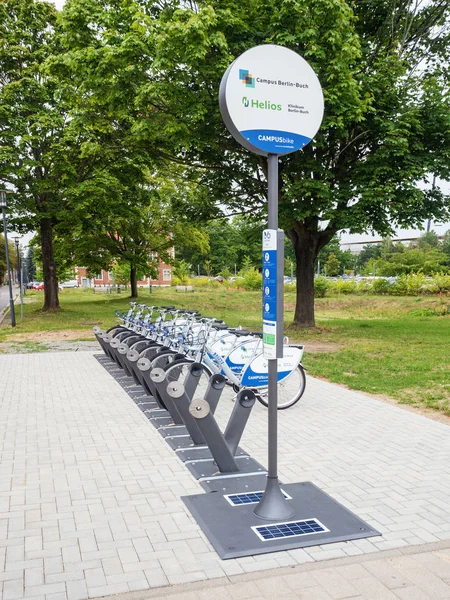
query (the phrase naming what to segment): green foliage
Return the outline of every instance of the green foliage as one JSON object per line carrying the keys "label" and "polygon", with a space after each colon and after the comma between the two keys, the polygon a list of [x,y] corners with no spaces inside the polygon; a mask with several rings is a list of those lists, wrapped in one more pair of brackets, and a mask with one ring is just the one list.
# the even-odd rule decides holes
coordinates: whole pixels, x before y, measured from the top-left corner
{"label": "green foliage", "polygon": [[333,252],[332,251],[329,255],[324,267],[325,271],[328,276],[334,276],[338,275],[341,271],[341,268],[339,260]]}
{"label": "green foliage", "polygon": [[224,267],[220,272],[219,274],[223,277],[225,281],[228,281],[229,279],[232,275],[232,273],[230,269],[226,267]]}
{"label": "green foliage", "polygon": [[407,248],[403,247],[402,251],[386,255],[386,258],[381,258],[374,262],[377,274],[384,276],[392,276],[420,272],[429,275],[442,270],[448,263],[448,256],[438,248],[428,248],[426,251],[419,248]]}
{"label": "green foliage", "polygon": [[121,264],[116,263],[112,268],[111,272],[112,274],[112,278],[113,282],[117,285],[126,286],[130,283],[130,272],[129,265],[125,263]]}
{"label": "green foliage", "polygon": [[[375,231],[381,235],[389,235],[395,226],[415,226],[432,215],[443,221],[449,213],[449,200],[437,189],[425,189],[417,184],[432,171],[445,178],[448,173],[450,139],[447,55],[449,5],[438,0],[425,4],[408,1],[395,5],[375,0],[360,3],[330,0],[267,3],[257,0],[240,4],[216,1],[200,2],[193,8],[174,4],[163,11],[155,28],[154,60],[162,76],[151,77],[138,99],[152,106],[152,117],[141,127],[150,138],[153,123],[163,124],[166,135],[176,135],[187,163],[210,167],[201,174],[202,182],[212,190],[212,196],[233,210],[250,210],[259,217],[263,212],[265,163],[239,147],[223,128],[216,101],[220,78],[231,60],[248,48],[261,43],[276,43],[292,48],[310,61],[323,86],[326,108],[323,126],[313,142],[301,152],[284,157],[280,164],[280,222],[294,245],[297,259],[311,271],[298,285],[298,303],[307,303],[313,284],[312,264],[321,248],[341,229],[352,232]],[[201,81],[203,86],[193,86],[191,81]]]}
{"label": "green foliage", "polygon": [[388,279],[383,278],[373,279],[371,286],[372,284],[372,292],[376,294],[389,294],[391,291],[392,285],[389,281]]}
{"label": "green foliage", "polygon": [[187,261],[181,260],[176,260],[174,266],[172,281],[172,284],[181,285],[187,285],[188,280],[189,280],[191,265],[186,262]]}
{"label": "green foliage", "polygon": [[356,293],[358,288],[357,286],[357,282],[353,280],[347,280],[339,279],[333,282],[332,287],[333,292],[338,294],[342,294],[347,295]]}
{"label": "green foliage", "polygon": [[330,283],[328,279],[326,277],[318,276],[320,277],[315,277],[314,282],[314,293],[315,297],[319,298],[323,298],[326,294],[330,287]]}
{"label": "green foliage", "polygon": [[[355,268],[356,258],[351,252],[350,250],[342,251],[340,245],[340,239],[335,235],[319,252],[317,257],[315,270],[317,271],[320,264],[320,271],[330,276],[341,274],[347,271],[351,271]],[[327,263],[330,259],[330,264]]]}
{"label": "green foliage", "polygon": [[380,244],[366,244],[362,249],[360,253],[356,256],[355,261],[355,268],[357,272],[362,273],[367,272],[366,265],[368,265],[369,261],[373,261],[381,257],[382,248]]}
{"label": "green foliage", "polygon": [[[257,266],[260,252],[253,252],[266,212],[266,161],[242,149],[224,128],[216,99],[222,74],[233,59],[248,48],[263,43],[281,44],[306,57],[318,75],[323,88],[326,108],[322,127],[315,140],[302,151],[284,157],[280,163],[280,223],[292,243],[299,267],[296,324],[313,325],[313,265],[319,251],[341,230],[389,235],[396,226],[416,226],[428,217],[443,222],[449,215],[449,199],[437,188],[425,188],[418,183],[431,175],[449,178],[450,130],[448,48],[450,4],[441,0],[392,2],[335,0],[249,1],[217,0],[188,3],[179,0],[153,4],[132,0],[122,3],[99,3],[95,0],[68,0],[57,20],[53,5],[30,0],[5,0],[0,5],[0,79],[0,177],[14,189],[14,207],[22,230],[45,229],[44,268],[48,278],[53,271],[52,235],[69,261],[84,256],[91,269],[105,265],[115,258],[143,271],[153,268],[148,252],[168,257],[168,232],[183,249],[180,258],[195,266],[210,260],[212,274],[241,264],[246,253]],[[221,234],[226,226],[204,233],[200,244],[196,232],[198,221],[218,217],[226,205],[228,214],[247,213],[255,224],[244,218],[239,245]],[[403,272],[444,270],[443,259],[436,254],[420,265],[414,256],[399,264]],[[206,233],[218,239],[209,259]],[[354,268],[341,263],[342,271]]]}
{"label": "green foliage", "polygon": [[[0,234],[0,286],[7,275],[7,271],[6,252],[5,245],[4,236]],[[15,247],[14,243],[8,240],[8,251],[11,269],[17,268],[17,256]]]}
{"label": "green foliage", "polygon": [[36,267],[34,259],[34,248],[31,246],[29,246],[26,255],[24,259],[24,267],[26,275],[26,278],[28,282],[35,280],[36,276]]}
{"label": "green foliage", "polygon": [[260,290],[262,289],[262,274],[258,270],[253,267],[251,267],[242,273],[243,282],[242,286],[245,290],[249,291]]}
{"label": "green foliage", "polygon": [[432,293],[437,293],[442,294],[446,292],[449,293],[450,291],[450,275],[442,273],[436,273],[433,277],[432,282],[428,284],[427,289]]}

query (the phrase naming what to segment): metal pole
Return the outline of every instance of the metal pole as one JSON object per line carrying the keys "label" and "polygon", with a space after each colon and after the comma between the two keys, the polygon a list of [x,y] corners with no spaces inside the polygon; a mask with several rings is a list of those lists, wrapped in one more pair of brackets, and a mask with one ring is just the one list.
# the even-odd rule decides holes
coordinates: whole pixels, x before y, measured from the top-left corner
{"label": "metal pole", "polygon": [[11,322],[11,326],[14,327],[16,326],[13,294],[12,287],[11,270],[10,268],[9,253],[7,237],[6,220],[6,210],[4,206],[2,207],[3,223],[4,233],[5,249],[9,286],[10,304]]}
{"label": "metal pole", "polygon": [[[268,474],[266,488],[261,500],[254,510],[255,515],[264,519],[272,520],[289,518],[294,513],[291,507],[286,501],[279,486],[277,466],[277,448],[278,440],[277,405],[278,363],[276,359],[268,359]],[[278,230],[278,155],[268,154],[268,228]],[[280,280],[282,281],[282,273],[277,273],[277,306],[284,306],[280,300],[283,296],[284,290]],[[278,327],[282,326],[284,318],[282,309],[280,315],[277,311]],[[279,259],[279,263],[285,262]]]}
{"label": "metal pole", "polygon": [[[432,191],[434,191],[436,187],[436,175],[434,175],[433,178],[432,187]],[[427,230],[426,228],[427,233],[429,233],[431,228],[431,219],[428,219],[427,224]]]}
{"label": "metal pole", "polygon": [[21,320],[23,320],[23,286],[22,267],[21,252],[19,246],[19,238],[15,236],[14,240],[16,248],[18,264],[18,279],[20,294],[20,308]]}
{"label": "metal pole", "polygon": [[20,309],[21,315],[21,320],[23,320],[24,314],[24,305],[23,294],[24,290],[23,285],[23,263],[21,255],[19,255],[20,275],[20,295],[21,311]]}

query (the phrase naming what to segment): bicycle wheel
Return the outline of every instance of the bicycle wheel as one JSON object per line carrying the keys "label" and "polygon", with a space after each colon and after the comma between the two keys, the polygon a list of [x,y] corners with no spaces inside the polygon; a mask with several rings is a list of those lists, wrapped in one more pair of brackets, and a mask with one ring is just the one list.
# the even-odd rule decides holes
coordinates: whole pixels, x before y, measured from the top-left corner
{"label": "bicycle wheel", "polygon": [[[293,370],[291,374],[278,383],[278,392],[277,396],[278,406],[278,410],[283,410],[292,406],[298,402],[304,393],[306,386],[306,378],[304,369],[300,363],[297,368]],[[261,390],[255,390],[257,398],[265,407],[268,407],[268,387]]]}
{"label": "bicycle wheel", "polygon": [[[189,368],[194,363],[190,362],[183,362],[177,361],[173,364],[167,365],[164,369],[166,373],[166,378],[168,382],[176,381],[184,385],[189,372]],[[209,368],[202,364],[202,372],[193,397],[191,400],[200,398],[204,398],[212,373]]]}

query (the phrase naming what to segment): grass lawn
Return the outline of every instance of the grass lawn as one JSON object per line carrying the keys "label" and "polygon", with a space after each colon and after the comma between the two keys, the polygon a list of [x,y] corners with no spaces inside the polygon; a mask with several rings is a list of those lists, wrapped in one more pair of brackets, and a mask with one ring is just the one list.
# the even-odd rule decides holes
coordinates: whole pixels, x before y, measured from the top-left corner
{"label": "grass lawn", "polygon": [[[306,344],[304,364],[310,373],[358,390],[391,396],[400,402],[432,408],[450,414],[450,315],[440,315],[442,304],[437,297],[403,297],[345,296],[316,299],[316,328],[309,330],[294,330],[291,325],[296,298],[292,292],[285,295],[285,329],[291,340]],[[72,338],[90,339],[92,326],[98,324],[105,328],[115,323],[114,310],[126,310],[129,300],[127,293],[113,295],[85,290],[64,290],[60,295],[62,310],[55,313],[41,313],[42,292],[27,292],[24,318],[12,333],[6,318],[0,330],[0,342],[30,339],[29,334],[36,332],[41,334],[35,340],[52,340],[52,332],[59,330],[71,330]],[[231,326],[242,325],[251,329],[261,329],[261,292],[242,292],[223,288],[178,294],[171,288],[156,288],[151,296],[147,290],[141,290],[140,302],[151,304],[173,304],[179,307],[196,308],[204,314],[222,318]]]}

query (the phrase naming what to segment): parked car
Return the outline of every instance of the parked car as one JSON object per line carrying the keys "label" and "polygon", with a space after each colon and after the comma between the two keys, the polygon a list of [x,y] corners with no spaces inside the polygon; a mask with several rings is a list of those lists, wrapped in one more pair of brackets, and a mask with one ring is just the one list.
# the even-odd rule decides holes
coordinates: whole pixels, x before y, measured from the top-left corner
{"label": "parked car", "polygon": [[79,286],[79,284],[77,280],[70,280],[68,281],[67,281],[60,283],[60,287],[63,288],[78,288]]}
{"label": "parked car", "polygon": [[33,286],[32,289],[35,290],[44,290],[44,283],[42,282],[33,282]]}

